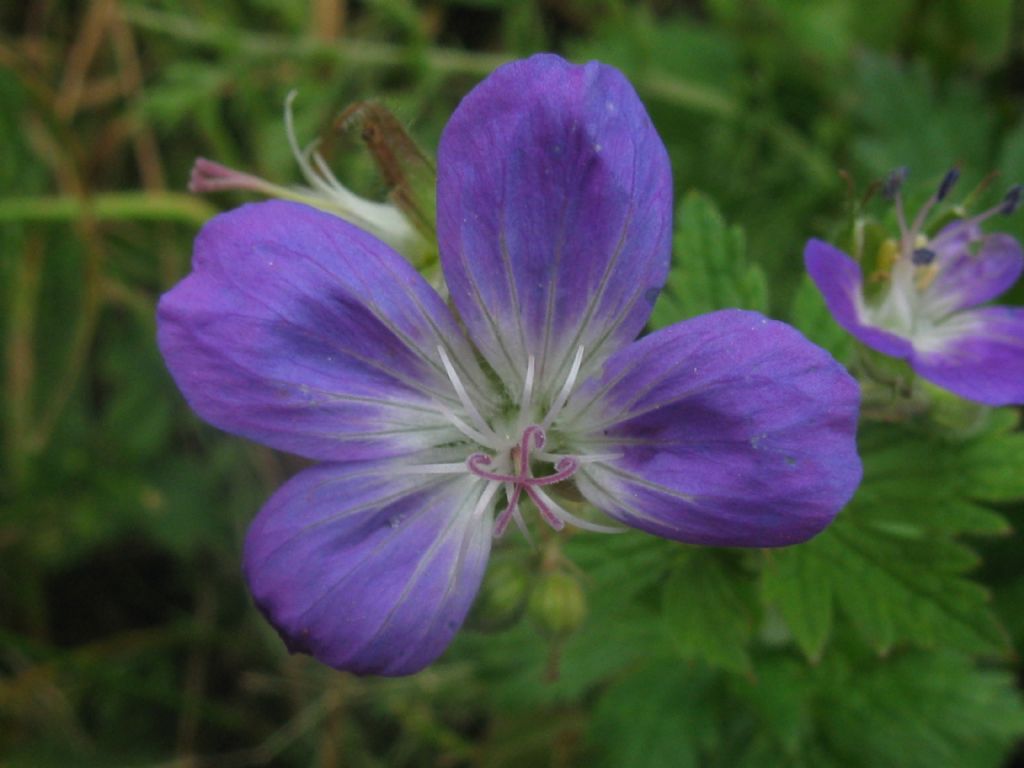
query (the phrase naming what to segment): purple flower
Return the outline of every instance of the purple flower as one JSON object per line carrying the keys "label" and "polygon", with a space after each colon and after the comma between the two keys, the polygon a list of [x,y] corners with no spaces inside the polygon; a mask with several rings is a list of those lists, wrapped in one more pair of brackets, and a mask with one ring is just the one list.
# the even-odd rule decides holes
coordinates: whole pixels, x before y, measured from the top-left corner
{"label": "purple flower", "polygon": [[159,342],[169,367],[193,409],[217,427],[323,462],[298,474],[271,498],[247,533],[243,567],[256,602],[294,651],[308,652],[331,666],[361,673],[409,674],[432,662],[452,640],[478,589],[493,539],[512,522],[525,530],[523,501],[528,498],[548,526],[616,530],[587,519],[569,499],[578,492],[610,520],[679,541],[710,545],[779,546],[805,540],[824,528],[853,493],[861,472],[854,439],[859,398],[856,384],[832,358],[787,326],[750,312],[727,310],[683,322],[631,343],[645,324],[669,266],[672,198],[669,158],[634,90],[617,70],[597,63],[577,67],[549,54],[501,67],[463,100],[443,133],[438,156],[437,225],[442,264],[456,314],[409,264],[380,240],[336,217],[293,202],[247,205],[210,221],[197,238],[193,272],[160,301]]}
{"label": "purple flower", "polygon": [[958,175],[952,170],[911,224],[907,223],[898,189],[906,171],[895,171],[886,186],[887,194],[895,199],[901,238],[891,249],[892,257],[884,285],[874,295],[867,296],[860,264],[831,245],[815,239],[808,242],[804,254],[806,266],[836,321],[863,344],[884,354],[907,361],[916,374],[964,398],[995,406],[1024,403],[1024,309],[981,305],[1001,295],[1016,282],[1024,266],[1021,248],[1015,239],[1005,234],[982,234],[980,224],[994,215],[1012,213],[1020,203],[1021,187],[1014,187],[999,205],[973,218],[958,220],[946,225],[930,240],[923,232],[930,210],[948,194]]}

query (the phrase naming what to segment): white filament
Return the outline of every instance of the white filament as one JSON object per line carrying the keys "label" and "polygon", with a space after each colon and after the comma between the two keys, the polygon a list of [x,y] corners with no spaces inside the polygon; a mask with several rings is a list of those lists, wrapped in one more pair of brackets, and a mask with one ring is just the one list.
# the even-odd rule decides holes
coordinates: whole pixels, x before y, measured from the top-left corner
{"label": "white filament", "polygon": [[[531,354],[528,359],[527,371],[524,383],[524,388],[522,398],[520,405],[520,421],[525,415],[528,418],[533,392],[535,373],[535,357]],[[519,424],[520,429],[524,428],[525,424]]]}
{"label": "white filament", "polygon": [[295,130],[292,105],[298,91],[293,90],[286,96],[284,114],[285,126],[288,143],[304,177],[312,189],[306,190],[318,194],[319,198],[314,204],[326,207],[345,219],[371,232],[403,254],[415,254],[422,250],[423,239],[402,212],[392,204],[373,201],[358,196],[343,185],[331,171],[317,150],[319,142],[314,140],[303,149],[299,145]]}
{"label": "white filament", "polygon": [[493,500],[496,493],[502,484],[493,482],[488,482],[479,499],[471,515],[472,519],[479,519],[484,513]]}
{"label": "white filament", "polygon": [[[476,438],[482,445],[493,448],[500,444],[500,440],[483,417],[473,402],[464,386],[443,346],[438,345],[437,349],[448,377],[465,411],[474,423],[474,427],[478,430]],[[446,415],[455,422],[457,418],[449,411]],[[463,426],[468,426],[463,422]]]}
{"label": "white filament", "polygon": [[454,462],[452,463],[438,463],[432,464],[410,465],[402,467],[401,474],[458,474],[466,472],[466,462]]}
{"label": "white filament", "polygon": [[584,351],[584,347],[580,346],[577,350],[568,374],[566,379],[558,395],[553,402],[541,425],[546,431],[564,407],[571,393],[574,386],[581,367]]}
{"label": "white filament", "polygon": [[623,533],[628,529],[601,525],[585,520],[572,514],[556,503],[539,487],[535,486],[532,490],[548,508],[555,517],[578,528],[600,533]]}

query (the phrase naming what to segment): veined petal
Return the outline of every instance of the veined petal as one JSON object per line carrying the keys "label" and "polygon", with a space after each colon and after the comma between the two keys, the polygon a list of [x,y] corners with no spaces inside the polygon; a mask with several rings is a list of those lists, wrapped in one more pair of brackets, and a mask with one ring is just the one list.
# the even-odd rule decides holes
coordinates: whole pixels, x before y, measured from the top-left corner
{"label": "veined petal", "polygon": [[539,397],[549,397],[564,379],[579,346],[585,349],[584,369],[634,338],[644,325],[667,274],[670,251],[672,188],[668,155],[636,93],[618,70],[595,62],[579,67],[552,55],[539,55],[501,67],[463,99],[443,133],[438,154],[438,234],[442,263],[451,296],[473,340],[510,391],[521,391],[530,356],[535,357]]}
{"label": "veined petal", "polygon": [[928,288],[924,297],[935,316],[940,317],[954,311],[979,305],[998,297],[1015,284],[1024,268],[1024,254],[1015,238],[1004,234],[995,234],[983,237],[981,250],[973,254],[968,244],[957,238],[947,238],[949,244],[936,249],[936,261],[938,272],[934,281]]}
{"label": "veined petal", "polygon": [[864,314],[863,275],[859,264],[847,255],[830,244],[813,238],[807,243],[804,253],[805,264],[809,274],[822,295],[830,312],[838,324],[862,343],[884,354],[899,358],[908,358],[912,352],[912,345],[908,340],[865,322]]}
{"label": "veined petal", "polygon": [[213,425],[281,449],[320,459],[360,459],[404,454],[450,440],[451,426],[436,404],[458,405],[436,348],[444,343],[468,387],[483,379],[450,312],[430,286],[403,258],[372,236],[334,216],[294,203],[276,201],[247,205],[212,219],[197,237],[192,273],[161,299],[158,311],[158,340],[167,365],[191,406]]}
{"label": "veined petal", "polygon": [[806,540],[825,528],[852,495],[862,476],[855,440],[859,401],[858,385],[828,353],[807,341],[795,329],[752,312],[725,310],[688,320],[647,336],[610,357],[600,377],[585,384],[568,408],[580,434],[572,438],[587,453],[619,456],[583,464],[576,477],[580,490],[595,506],[628,525],[659,535],[692,543],[723,546],[781,546]]}
{"label": "veined petal", "polygon": [[402,468],[373,463],[322,465],[303,471],[275,493],[250,527],[245,546],[244,569],[254,600],[293,652],[304,652],[333,667],[363,674],[408,675],[428,665],[444,651],[463,621],[480,584],[490,550],[492,515],[475,513],[487,484],[468,474],[453,476],[403,474]]}
{"label": "veined petal", "polygon": [[930,336],[920,343],[910,361],[912,368],[922,377],[965,398],[994,406],[1024,404],[1024,308],[987,307],[957,313],[936,327]]}

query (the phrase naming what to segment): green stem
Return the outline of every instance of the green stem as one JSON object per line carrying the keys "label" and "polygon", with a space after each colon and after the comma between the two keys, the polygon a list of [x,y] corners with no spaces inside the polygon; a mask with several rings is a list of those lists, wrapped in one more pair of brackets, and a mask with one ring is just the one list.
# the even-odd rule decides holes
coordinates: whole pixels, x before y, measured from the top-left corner
{"label": "green stem", "polygon": [[75,221],[88,214],[93,220],[173,221],[200,226],[217,213],[218,209],[198,198],[182,193],[125,192],[101,194],[86,198],[66,196],[0,197],[0,223],[19,222],[56,222]]}

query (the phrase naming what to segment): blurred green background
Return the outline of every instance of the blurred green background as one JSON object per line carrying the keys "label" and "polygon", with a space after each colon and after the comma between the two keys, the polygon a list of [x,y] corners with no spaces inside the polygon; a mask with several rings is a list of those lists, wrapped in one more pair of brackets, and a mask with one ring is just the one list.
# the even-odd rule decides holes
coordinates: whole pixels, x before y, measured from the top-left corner
{"label": "blurred green background", "polygon": [[[0,764],[14,766],[849,766],[1024,766],[1024,712],[1015,683],[1024,633],[1024,568],[1018,527],[1024,493],[1024,447],[1013,410],[989,417],[982,432],[957,442],[902,425],[868,425],[861,436],[868,474],[859,498],[831,533],[800,549],[776,553],[699,550],[635,535],[570,537],[560,567],[576,587],[556,610],[586,612],[578,631],[563,637],[517,616],[521,600],[551,560],[513,540],[498,551],[481,605],[451,650],[434,667],[408,679],[360,679],[290,656],[249,602],[239,572],[240,543],[249,519],[299,462],[208,428],[191,414],[166,372],[154,343],[154,301],[188,271],[192,238],[206,218],[249,197],[235,193],[199,198],[185,192],[192,161],[202,155],[281,183],[301,181],[285,140],[281,106],[293,88],[299,139],[324,138],[323,152],[340,179],[369,197],[387,192],[358,137],[334,133],[331,120],[352,101],[378,97],[429,153],[459,98],[501,62],[541,50],[616,64],[634,81],[671,153],[681,206],[676,292],[659,309],[658,322],[725,305],[751,306],[792,321],[841,355],[847,346],[802,280],[801,250],[808,236],[845,238],[864,190],[896,165],[911,167],[910,196],[925,197],[954,162],[964,170],[959,200],[995,170],[1002,174],[976,197],[993,201],[1024,174],[1024,3],[1013,0],[516,0],[328,0],[276,1],[9,0],[0,4],[0,458]],[[998,224],[1024,235],[1024,214]]]}

